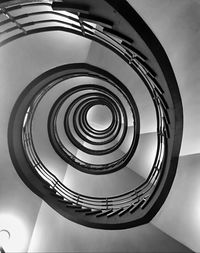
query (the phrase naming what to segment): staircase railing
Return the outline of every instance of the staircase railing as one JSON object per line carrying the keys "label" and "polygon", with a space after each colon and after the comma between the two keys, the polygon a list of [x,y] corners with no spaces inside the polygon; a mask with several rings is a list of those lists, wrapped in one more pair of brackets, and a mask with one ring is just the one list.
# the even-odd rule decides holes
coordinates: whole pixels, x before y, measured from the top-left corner
{"label": "staircase railing", "polygon": [[[19,123],[19,119],[12,114],[9,129],[9,145],[11,157],[15,151],[11,144],[13,144],[15,138],[21,138],[22,145],[22,149],[31,170],[38,174],[45,189],[42,195],[45,200],[44,194],[49,194],[46,201],[62,214],[75,221],[90,226],[114,229],[132,226],[148,222],[159,209],[167,196],[175,174],[176,167],[182,134],[182,111],[181,102],[175,78],[169,62],[161,46],[153,34],[149,40],[154,41],[158,49],[157,55],[154,54],[155,50],[151,51],[151,45],[146,41],[146,47],[143,53],[134,42],[135,39],[142,40],[137,36],[138,27],[134,31],[134,25],[128,22],[123,12],[119,11],[120,5],[131,9],[130,14],[134,14],[138,23],[150,33],[149,29],[125,1],[120,1],[119,5],[116,1],[102,1],[107,13],[113,8],[117,9],[116,20],[103,16],[95,8],[95,13],[92,12],[90,7],[91,1],[83,1],[65,2],[47,1],[23,3],[21,4],[15,2],[13,5],[0,7],[0,14],[7,18],[0,22],[1,30],[0,47],[18,39],[34,34],[45,32],[60,31],[76,34],[97,42],[102,45],[111,50],[123,59],[140,77],[143,81],[152,97],[156,111],[157,119],[157,149],[155,159],[149,175],[145,181],[139,186],[129,191],[116,196],[98,197],[87,196],[76,192],[68,188],[54,175],[45,166],[38,155],[33,143],[32,132],[32,122],[36,108],[40,101],[46,93],[60,81],[65,77],[62,76],[49,83],[35,94],[31,98],[28,105],[24,106],[21,126],[21,133],[15,133],[15,125]],[[126,25],[127,23],[127,32],[122,32],[116,21],[120,17]],[[159,54],[166,63],[166,71],[160,70]],[[36,11],[30,8],[35,6],[48,7],[48,10]],[[17,15],[11,14],[21,8],[25,13]],[[57,137],[57,141],[63,152],[67,152]],[[97,78],[104,78],[106,82],[110,82],[106,77],[96,73]],[[92,167],[88,164],[77,161],[83,167]],[[13,24],[13,27],[2,29],[8,24]],[[55,124],[51,124],[55,127],[51,130],[56,134]],[[14,166],[18,156],[13,157]],[[24,181],[26,172],[21,172]],[[58,201],[59,205],[54,199],[52,204],[50,196]],[[169,84],[169,77],[174,86],[172,91],[172,84]],[[179,119],[177,122],[175,115],[179,114]],[[91,72],[84,64],[87,70],[82,72]],[[151,62],[158,62],[152,67]],[[52,17],[45,18],[49,13]],[[34,17],[34,22],[28,19]],[[76,72],[76,76],[83,74]],[[112,219],[105,221],[105,217]],[[133,32],[133,36],[131,36],[131,28]],[[165,80],[161,84],[159,80]],[[13,114],[18,109],[15,108]],[[75,159],[72,155],[70,158]],[[148,52],[147,56],[144,52]]]}

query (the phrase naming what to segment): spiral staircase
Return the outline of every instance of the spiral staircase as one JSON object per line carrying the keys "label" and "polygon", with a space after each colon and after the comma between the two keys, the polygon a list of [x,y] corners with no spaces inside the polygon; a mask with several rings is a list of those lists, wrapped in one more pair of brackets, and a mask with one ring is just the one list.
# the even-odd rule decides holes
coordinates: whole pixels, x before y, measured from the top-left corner
{"label": "spiral staircase", "polygon": [[[105,229],[125,229],[148,223],[158,212],[168,195],[175,176],[181,144],[183,128],[183,108],[177,83],[169,60],[161,44],[143,20],[126,1],[105,0],[101,1],[88,0],[42,1],[1,1],[1,37],[0,46],[5,54],[13,50],[19,50],[16,54],[20,57],[20,50],[30,53],[38,51],[37,62],[32,62],[32,57],[27,63],[29,72],[19,73],[6,77],[9,84],[9,100],[6,104],[10,111],[3,126],[7,135],[9,154],[16,171],[26,185],[58,213],[70,220],[89,227]],[[47,48],[61,40],[64,48],[59,48],[52,59],[45,55],[45,43],[50,39]],[[36,45],[37,50],[31,47],[39,37],[43,37],[44,45]],[[10,61],[9,56],[4,62],[9,71]],[[107,60],[100,61],[103,55]],[[15,81],[17,86],[11,86]]]}

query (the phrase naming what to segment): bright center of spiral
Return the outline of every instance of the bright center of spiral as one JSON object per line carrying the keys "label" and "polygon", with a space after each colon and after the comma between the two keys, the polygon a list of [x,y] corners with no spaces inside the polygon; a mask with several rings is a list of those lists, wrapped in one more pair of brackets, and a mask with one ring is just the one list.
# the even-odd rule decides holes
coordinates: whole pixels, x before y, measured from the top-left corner
{"label": "bright center of spiral", "polygon": [[90,126],[91,127],[96,130],[98,131],[102,131],[105,130],[111,125],[112,121],[112,115],[111,111],[107,106],[103,105],[94,105],[88,110],[87,115],[87,121]]}

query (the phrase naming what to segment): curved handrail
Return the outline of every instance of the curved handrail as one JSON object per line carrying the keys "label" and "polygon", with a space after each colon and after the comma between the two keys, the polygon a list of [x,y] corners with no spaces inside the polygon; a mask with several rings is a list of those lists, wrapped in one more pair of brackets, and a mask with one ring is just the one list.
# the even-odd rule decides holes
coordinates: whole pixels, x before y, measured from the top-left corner
{"label": "curved handrail", "polygon": [[[44,165],[38,156],[33,143],[31,128],[34,112],[38,104],[47,91],[55,85],[54,83],[45,88],[34,100],[27,110],[24,119],[22,134],[23,147],[31,166],[41,177],[57,195],[63,198],[63,200],[70,201],[75,206],[80,206],[84,208],[89,208],[100,211],[109,209],[122,212],[129,211],[133,211],[136,203],[139,203],[143,209],[147,205],[154,193],[161,177],[164,169],[163,169],[167,154],[168,146],[167,140],[170,136],[170,122],[168,112],[168,105],[164,95],[164,91],[159,84],[156,72],[148,65],[148,58],[124,39],[123,35],[120,39],[120,34],[117,34],[117,39],[106,27],[100,26],[101,28],[90,25],[83,17],[80,24],[79,14],[75,15],[76,18],[53,11],[43,11],[24,14],[16,16],[15,19],[1,22],[2,25],[11,22],[15,22],[15,27],[4,30],[1,34],[9,34],[16,30],[20,32],[4,40],[0,41],[0,47],[16,39],[32,34],[51,31],[62,31],[76,34],[98,42],[110,49],[121,57],[124,61],[128,63],[131,68],[137,72],[144,82],[152,97],[155,106],[157,117],[157,137],[158,143],[155,160],[150,173],[144,183],[130,191],[115,196],[101,197],[92,197],[80,194],[73,191],[62,184]],[[46,19],[20,24],[18,22],[29,16],[38,16],[47,13],[58,17],[59,16],[66,19],[65,21],[54,19]],[[2,14],[19,8],[16,5],[8,8],[3,9]],[[30,4],[21,4],[20,8],[25,8],[29,6],[34,6],[34,3]],[[58,25],[46,27],[45,24],[56,23]],[[39,24],[44,26],[37,28],[33,28]],[[24,30],[28,28],[30,30]]]}

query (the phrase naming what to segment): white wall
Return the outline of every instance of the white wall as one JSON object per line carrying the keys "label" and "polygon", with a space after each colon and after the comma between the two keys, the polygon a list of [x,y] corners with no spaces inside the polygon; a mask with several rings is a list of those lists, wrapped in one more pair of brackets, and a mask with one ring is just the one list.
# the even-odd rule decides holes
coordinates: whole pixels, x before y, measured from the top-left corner
{"label": "white wall", "polygon": [[[18,176],[12,164],[9,154],[7,142],[7,130],[9,117],[14,104],[21,91],[35,78],[42,73],[56,66],[68,63],[72,63],[78,61],[84,61],[87,56],[90,44],[90,41],[79,37],[71,35],[70,39],[61,32],[55,32],[29,36],[9,44],[0,49],[0,77],[1,81],[0,88],[0,133],[1,131],[0,140],[0,230],[7,227],[11,229],[11,237],[9,245],[6,249],[11,252],[27,252],[27,248],[29,243],[42,200],[30,191],[24,184]],[[23,226],[25,234],[21,234]],[[79,48],[80,42],[83,47]],[[16,237],[18,241],[16,243]]]}
{"label": "white wall", "polygon": [[184,124],[183,141],[181,151],[181,155],[185,155],[197,153],[200,153],[200,134],[199,130],[200,122],[200,115],[199,111],[200,105],[200,74],[199,76],[200,62],[200,4],[200,0],[128,0],[128,1],[142,17],[155,34],[163,46],[169,58],[176,76],[182,98],[184,113]]}
{"label": "white wall", "polygon": [[[150,224],[145,225],[135,228],[117,231],[110,231],[93,229],[82,226],[67,220],[57,213],[45,203],[43,202],[39,212],[32,239],[30,245],[29,252],[98,252],[190,252],[187,248],[180,244],[157,228]],[[144,180],[139,174],[146,173],[144,168],[149,159],[148,155],[142,156],[141,149],[139,153],[142,158],[143,164],[143,168],[141,164],[141,159],[137,159],[135,164],[138,168],[137,174],[133,169],[126,168],[114,173],[102,176],[90,175],[81,172],[69,166],[64,179],[64,184],[72,189],[85,194],[90,194],[94,196],[106,195],[106,193],[114,194],[118,194],[140,183]],[[154,138],[156,134],[145,134],[141,136],[141,144],[140,148],[145,152],[145,147],[148,147]],[[168,208],[166,212],[168,213]]]}
{"label": "white wall", "polygon": [[194,154],[196,155],[191,155],[180,157],[178,167],[177,174],[171,190],[167,199],[163,206],[159,212],[154,218],[152,223],[160,229],[182,243],[190,248],[196,252],[200,252],[200,242],[199,238],[200,232],[200,186],[199,182],[200,174],[200,154]]}
{"label": "white wall", "polygon": [[16,252],[26,252],[28,248],[29,243],[36,220],[37,216],[42,200],[38,197],[32,192],[28,188],[22,181],[17,174],[14,168],[10,159],[7,147],[3,142],[0,142],[0,206],[0,230],[4,229],[8,229],[11,235],[8,247],[5,248],[5,250]]}
{"label": "white wall", "polygon": [[130,229],[116,231],[98,230],[82,226],[72,222],[64,218],[51,209],[47,204],[43,203],[40,210],[28,252],[30,253],[39,252],[91,252],[164,252],[191,252],[191,251],[150,224]]}
{"label": "white wall", "polygon": [[[27,236],[21,251],[16,245],[15,250],[19,252],[26,251],[35,225],[29,252],[57,252],[98,251],[123,252],[145,252],[150,251],[165,252],[188,252],[190,251],[150,224],[136,228],[119,231],[108,231],[98,230],[82,227],[63,218],[45,204],[40,208],[41,200],[28,189],[17,176],[9,157],[7,146],[7,126],[10,113],[17,96],[30,81],[43,72],[52,67],[70,62],[83,61],[87,58],[89,47],[89,40],[80,41],[85,50],[77,46],[80,42],[75,35],[70,41],[61,32],[28,37],[11,44],[0,50],[0,74],[1,78],[0,103],[0,113],[1,117],[0,128],[1,133],[0,140],[0,176],[1,180],[0,187],[0,217],[6,214],[14,215],[24,222],[27,230]],[[146,21],[158,37],[163,45],[169,56],[177,78],[183,100],[184,112],[184,136],[182,148],[182,155],[200,152],[200,137],[199,130],[200,120],[199,107],[200,103],[199,88],[199,66],[200,62],[199,45],[199,18],[200,6],[198,1],[190,0],[163,1],[157,0],[129,0]],[[200,251],[199,237],[200,231],[200,209],[199,168],[200,160],[199,155],[181,157],[179,163],[178,172],[173,187],[165,204],[159,213],[152,222],[161,229],[189,247],[196,251]],[[101,66],[107,68],[114,74],[122,75],[117,67],[112,65],[112,60],[106,67],[104,65],[106,57],[101,61],[95,56]],[[149,110],[150,102],[141,109],[152,119],[153,115]],[[156,125],[144,124],[143,132],[152,131]],[[96,64],[95,58],[89,56],[87,61]],[[130,84],[129,74],[121,79]],[[90,56],[96,51],[95,44],[93,45]],[[72,48],[81,49],[78,53],[71,50]],[[77,47],[73,47],[76,42]],[[120,69],[124,73],[124,69]]]}

